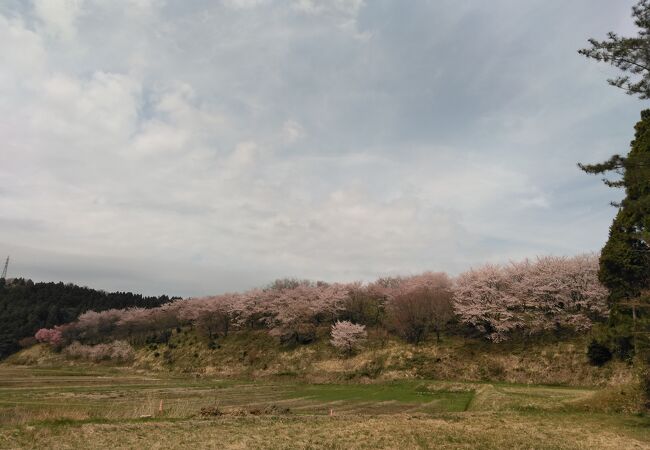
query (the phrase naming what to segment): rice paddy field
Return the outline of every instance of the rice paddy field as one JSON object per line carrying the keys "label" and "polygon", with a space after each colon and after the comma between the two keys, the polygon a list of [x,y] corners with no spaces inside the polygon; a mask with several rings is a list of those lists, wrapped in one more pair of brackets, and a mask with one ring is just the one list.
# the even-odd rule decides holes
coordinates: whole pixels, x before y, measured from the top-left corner
{"label": "rice paddy field", "polygon": [[223,380],[185,376],[149,375],[108,367],[94,369],[0,366],[0,448],[69,449],[80,448],[103,449],[141,448],[288,449],[369,449],[486,448],[613,449],[650,448],[650,420],[641,414],[595,411],[589,406],[603,394],[594,389],[495,383],[458,383],[415,380],[366,384],[310,384],[286,381],[264,382]]}

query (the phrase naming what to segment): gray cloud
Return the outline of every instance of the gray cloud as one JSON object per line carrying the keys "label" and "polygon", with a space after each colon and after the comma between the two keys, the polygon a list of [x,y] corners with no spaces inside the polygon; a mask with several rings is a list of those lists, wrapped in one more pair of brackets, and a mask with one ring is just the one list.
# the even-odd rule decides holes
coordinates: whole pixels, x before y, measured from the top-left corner
{"label": "gray cloud", "polygon": [[550,253],[569,254],[600,249],[614,212],[607,203],[618,196],[575,169],[576,161],[595,161],[627,148],[642,103],[606,86],[609,69],[580,58],[575,52],[591,36],[600,37],[612,28],[631,33],[630,1],[469,1],[226,0],[222,1],[100,0],[9,0],[0,7],[0,106],[2,150],[0,169],[0,250],[13,255],[11,274],[39,279],[61,279],[108,289],[130,289],[147,293],[197,295],[251,287],[283,275],[338,280],[368,279],[388,273],[411,273],[430,269],[457,272],[477,263]]}

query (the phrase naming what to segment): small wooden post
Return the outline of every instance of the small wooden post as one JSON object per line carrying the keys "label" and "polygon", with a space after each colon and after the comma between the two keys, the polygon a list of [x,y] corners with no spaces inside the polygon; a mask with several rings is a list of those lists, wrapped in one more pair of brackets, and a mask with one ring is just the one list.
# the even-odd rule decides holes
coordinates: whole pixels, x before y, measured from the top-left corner
{"label": "small wooden post", "polygon": [[159,408],[158,410],[159,414],[162,414],[163,412],[163,400],[161,399],[159,404]]}

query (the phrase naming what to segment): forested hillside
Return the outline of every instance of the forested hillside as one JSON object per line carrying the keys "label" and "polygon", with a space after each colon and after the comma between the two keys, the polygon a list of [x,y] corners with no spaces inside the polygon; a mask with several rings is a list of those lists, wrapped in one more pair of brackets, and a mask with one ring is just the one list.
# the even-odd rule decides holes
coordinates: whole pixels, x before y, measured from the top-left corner
{"label": "forested hillside", "polygon": [[16,279],[8,282],[0,278],[0,358],[4,358],[20,348],[19,340],[32,337],[39,328],[50,327],[73,321],[81,314],[88,310],[101,311],[114,308],[140,307],[145,308],[157,307],[172,300],[165,295],[158,297],[147,297],[137,294],[122,292],[109,293],[72,284],[48,282],[33,282],[32,280]]}

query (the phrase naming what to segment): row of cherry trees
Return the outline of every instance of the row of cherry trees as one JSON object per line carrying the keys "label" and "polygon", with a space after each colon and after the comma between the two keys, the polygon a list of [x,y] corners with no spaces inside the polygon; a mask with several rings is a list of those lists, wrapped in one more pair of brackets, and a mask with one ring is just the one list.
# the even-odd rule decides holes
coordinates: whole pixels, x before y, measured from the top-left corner
{"label": "row of cherry trees", "polygon": [[464,273],[453,279],[443,273],[428,273],[407,277],[382,278],[372,283],[351,283],[347,284],[281,280],[266,288],[202,298],[183,299],[150,309],[136,308],[83,313],[75,322],[50,329],[39,330],[35,337],[40,341],[63,346],[75,341],[94,344],[116,339],[123,339],[133,343],[145,342],[148,337],[176,327],[193,326],[209,339],[225,336],[234,330],[265,329],[285,342],[306,343],[316,339],[316,329],[342,322],[384,328],[415,344],[434,332],[439,338],[446,325],[454,321],[479,333],[493,341],[503,341],[518,333],[534,334],[551,330],[566,329],[577,331],[589,329],[592,323],[607,316],[606,291],[597,280],[598,261],[594,254],[569,258],[547,257],[504,265],[487,265]]}
{"label": "row of cherry trees", "polygon": [[460,321],[474,327],[492,341],[502,341],[517,333],[534,334],[552,330],[565,329],[587,331],[595,321],[608,316],[607,291],[598,281],[598,258],[594,255],[583,255],[572,258],[544,257],[533,261],[527,260],[502,266],[488,265],[463,273],[455,280],[453,301],[455,311]]}

